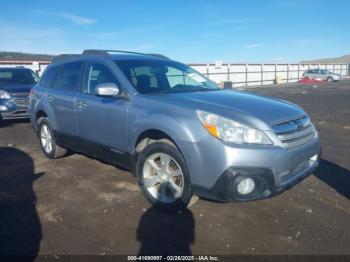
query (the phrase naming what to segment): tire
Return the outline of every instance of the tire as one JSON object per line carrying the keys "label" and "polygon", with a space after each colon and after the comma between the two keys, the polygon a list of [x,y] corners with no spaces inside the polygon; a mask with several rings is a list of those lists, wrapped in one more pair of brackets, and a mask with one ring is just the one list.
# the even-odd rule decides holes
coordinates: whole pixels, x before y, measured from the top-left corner
{"label": "tire", "polygon": [[[138,184],[141,190],[150,204],[160,209],[168,211],[179,211],[185,209],[191,201],[192,193],[192,189],[189,175],[185,161],[182,155],[176,147],[164,141],[165,142],[157,142],[150,144],[139,154],[136,165],[136,175]],[[157,168],[153,165],[155,164]]]}
{"label": "tire", "polygon": [[[43,117],[38,120],[38,136],[42,150],[46,157],[50,159],[56,159],[64,156],[67,152],[67,150],[57,145],[56,142],[52,129],[47,117]],[[43,135],[45,135],[46,133],[46,139],[50,140],[51,145],[50,147],[46,146],[49,144],[44,144],[44,140]],[[50,137],[51,139],[48,138]]]}
{"label": "tire", "polygon": [[327,82],[334,82],[334,81],[333,77],[328,77],[327,80]]}

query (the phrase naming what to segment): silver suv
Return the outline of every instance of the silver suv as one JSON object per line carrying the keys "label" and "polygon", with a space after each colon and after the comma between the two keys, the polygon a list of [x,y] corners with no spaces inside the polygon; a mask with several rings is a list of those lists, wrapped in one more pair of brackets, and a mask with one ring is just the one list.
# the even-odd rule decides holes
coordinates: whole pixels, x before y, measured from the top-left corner
{"label": "silver suv", "polygon": [[40,82],[32,89],[30,112],[31,122],[38,135],[44,154],[50,158],[62,157],[68,148],[132,170],[142,191],[149,202],[157,207],[175,210],[185,208],[193,195],[226,202],[254,200],[269,197],[295,184],[313,171],[318,165],[320,150],[318,134],[308,115],[299,107],[286,101],[229,90],[222,90],[204,76],[184,64],[173,61],[161,55],[145,54],[117,51],[87,50],[81,55],[59,58],[47,67]]}
{"label": "silver suv", "polygon": [[342,78],[340,74],[333,73],[328,70],[324,69],[312,69],[304,72],[303,75],[304,78],[317,79],[323,80],[329,82],[338,81],[342,80]]}

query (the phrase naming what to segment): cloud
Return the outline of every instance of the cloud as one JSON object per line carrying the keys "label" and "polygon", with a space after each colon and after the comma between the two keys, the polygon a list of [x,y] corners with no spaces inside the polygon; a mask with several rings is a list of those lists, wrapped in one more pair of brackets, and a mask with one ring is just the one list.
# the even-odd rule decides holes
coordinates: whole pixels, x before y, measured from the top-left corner
{"label": "cloud", "polygon": [[67,13],[57,13],[57,15],[58,15],[69,20],[74,23],[80,25],[90,25],[95,23],[96,21],[93,19],[76,15]]}
{"label": "cloud", "polygon": [[246,49],[250,49],[262,47],[262,44],[254,43],[252,44],[248,44],[243,47]]}
{"label": "cloud", "polygon": [[96,20],[91,18],[80,16],[75,14],[60,12],[53,12],[38,10],[34,10],[33,12],[35,13],[47,15],[53,15],[67,20],[75,24],[80,25],[91,25],[97,22],[96,21]]}

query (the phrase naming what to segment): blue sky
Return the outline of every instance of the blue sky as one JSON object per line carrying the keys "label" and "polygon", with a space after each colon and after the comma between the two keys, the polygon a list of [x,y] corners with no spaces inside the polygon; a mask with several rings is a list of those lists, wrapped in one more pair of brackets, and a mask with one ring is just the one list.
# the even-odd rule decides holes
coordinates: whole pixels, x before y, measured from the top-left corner
{"label": "blue sky", "polygon": [[0,0],[1,11],[0,22],[0,50],[55,54],[80,52],[86,48],[131,50],[142,52],[153,52],[162,53],[174,59],[189,63],[204,63],[217,61],[232,62],[255,62],[262,63],[297,62],[301,60],[345,55],[350,53],[350,0],[344,0],[236,0],[145,0],[119,1],[62,0],[10,1]]}

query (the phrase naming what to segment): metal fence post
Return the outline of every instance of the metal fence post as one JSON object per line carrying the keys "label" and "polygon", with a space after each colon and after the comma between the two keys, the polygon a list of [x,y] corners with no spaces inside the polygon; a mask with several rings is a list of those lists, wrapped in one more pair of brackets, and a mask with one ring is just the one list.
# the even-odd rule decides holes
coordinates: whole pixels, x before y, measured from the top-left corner
{"label": "metal fence post", "polygon": [[245,81],[246,83],[245,82],[247,88],[248,86],[248,64],[246,64],[245,67]]}
{"label": "metal fence post", "polygon": [[299,81],[300,78],[300,64],[298,64],[298,76],[297,77]]}
{"label": "metal fence post", "polygon": [[275,64],[275,83],[277,83],[277,64]]}
{"label": "metal fence post", "polygon": [[227,80],[229,83],[230,79],[230,64],[227,64]]}
{"label": "metal fence post", "polygon": [[209,64],[207,64],[206,67],[206,73],[208,79],[209,77]]}
{"label": "metal fence post", "polygon": [[261,87],[263,84],[263,80],[264,68],[264,64],[261,64]]}
{"label": "metal fence post", "polygon": [[289,64],[287,64],[287,83],[289,83]]}

